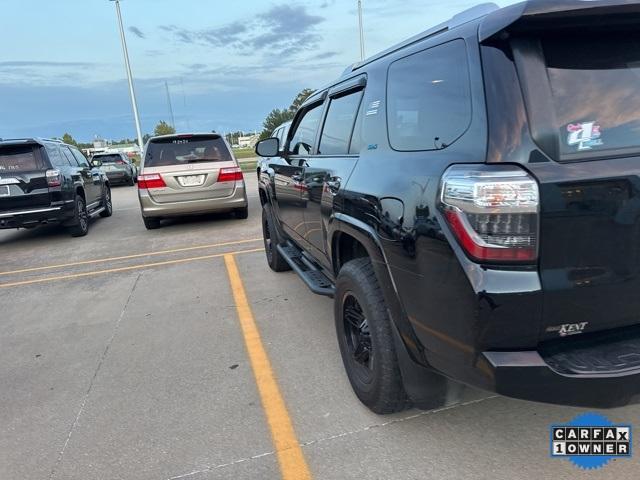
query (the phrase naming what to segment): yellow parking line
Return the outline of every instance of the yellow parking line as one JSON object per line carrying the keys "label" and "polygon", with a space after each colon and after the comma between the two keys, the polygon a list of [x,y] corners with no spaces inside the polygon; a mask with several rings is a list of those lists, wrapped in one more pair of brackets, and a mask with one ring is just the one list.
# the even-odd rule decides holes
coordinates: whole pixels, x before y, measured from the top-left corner
{"label": "yellow parking line", "polygon": [[250,243],[262,240],[262,238],[252,238],[254,239],[243,240],[214,244],[180,248],[155,252],[151,252],[131,255],[91,260],[81,261],[70,263],[55,265],[23,269],[4,272],[0,272],[0,276],[2,276],[53,269],[59,268],[108,262],[152,256],[190,251],[213,248],[232,245],[237,245],[245,243]]}
{"label": "yellow parking line", "polygon": [[236,306],[238,316],[252,368],[275,447],[283,480],[310,480],[312,477],[296,435],[282,395],[280,391],[269,359],[261,339],[260,334],[247,299],[242,280],[233,253],[223,255],[225,262]]}
{"label": "yellow parking line", "polygon": [[[47,277],[15,282],[0,284],[0,288],[4,288],[20,286],[48,282],[72,279],[94,276],[98,275],[144,269],[168,265],[177,264],[223,257],[226,253],[215,254],[197,257],[193,257],[153,263],[141,264],[132,266],[115,268],[111,269],[88,272],[64,275]],[[231,252],[233,254],[253,253],[263,251],[263,247],[258,249],[254,249]]]}

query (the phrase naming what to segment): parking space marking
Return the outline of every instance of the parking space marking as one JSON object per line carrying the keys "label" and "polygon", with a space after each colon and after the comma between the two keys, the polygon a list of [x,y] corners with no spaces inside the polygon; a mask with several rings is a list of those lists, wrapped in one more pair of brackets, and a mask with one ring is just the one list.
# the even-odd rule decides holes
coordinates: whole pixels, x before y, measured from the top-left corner
{"label": "parking space marking", "polygon": [[240,240],[221,243],[179,248],[161,251],[136,254],[131,255],[107,258],[88,260],[64,264],[30,268],[4,272],[0,272],[0,276],[4,276],[53,269],[101,263],[138,258],[191,251],[234,245],[257,242],[262,240],[262,238],[252,238],[254,239]]}
{"label": "parking space marking", "polygon": [[195,257],[159,262],[136,265],[95,271],[64,275],[39,278],[28,280],[0,284],[0,288],[6,288],[41,283],[66,280],[99,275],[113,273],[137,270],[184,263],[223,257],[229,254],[240,254],[262,252],[263,248],[243,250],[238,251]]}
{"label": "parking space marking", "polygon": [[293,425],[278,385],[268,356],[265,349],[256,323],[252,313],[234,255],[230,253],[223,256],[225,261],[238,316],[252,368],[275,448],[283,480],[308,480],[312,478],[309,468],[294,430]]}

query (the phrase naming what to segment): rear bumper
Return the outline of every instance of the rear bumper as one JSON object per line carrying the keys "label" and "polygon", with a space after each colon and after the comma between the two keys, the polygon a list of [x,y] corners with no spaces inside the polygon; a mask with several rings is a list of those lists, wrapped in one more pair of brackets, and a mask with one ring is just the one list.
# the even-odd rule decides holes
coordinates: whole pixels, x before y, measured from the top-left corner
{"label": "rear bumper", "polygon": [[480,386],[505,396],[547,403],[594,408],[613,408],[640,402],[640,368],[622,373],[616,372],[593,374],[565,374],[555,371],[536,350],[522,352],[485,352],[479,361],[479,366],[492,382]]}
{"label": "rear bumper", "polygon": [[146,189],[139,189],[139,198],[143,217],[165,217],[185,215],[194,215],[217,212],[227,211],[248,206],[246,191],[244,186],[237,185],[232,195],[226,197],[209,199],[166,203],[159,203],[154,201]]}
{"label": "rear bumper", "polygon": [[132,177],[133,176],[126,172],[106,172],[106,175],[108,179],[111,183],[115,183],[122,182],[124,183],[129,181]]}
{"label": "rear bumper", "polygon": [[10,229],[24,227],[36,226],[40,224],[55,223],[62,221],[66,218],[65,211],[62,206],[55,206],[53,207],[38,207],[27,209],[11,211],[0,211],[0,229]]}

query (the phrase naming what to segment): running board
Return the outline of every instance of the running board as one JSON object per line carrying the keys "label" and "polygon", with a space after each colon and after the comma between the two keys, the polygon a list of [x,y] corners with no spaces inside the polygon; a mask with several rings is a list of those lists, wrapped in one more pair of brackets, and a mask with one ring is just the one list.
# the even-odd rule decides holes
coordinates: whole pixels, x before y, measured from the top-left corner
{"label": "running board", "polygon": [[89,213],[89,217],[93,218],[97,216],[104,211],[105,211],[105,207],[101,207],[97,209],[90,212],[92,213]]}
{"label": "running board", "polygon": [[313,293],[334,298],[335,288],[333,284],[315,263],[309,258],[297,247],[291,244],[278,245],[277,249],[291,267],[301,278]]}

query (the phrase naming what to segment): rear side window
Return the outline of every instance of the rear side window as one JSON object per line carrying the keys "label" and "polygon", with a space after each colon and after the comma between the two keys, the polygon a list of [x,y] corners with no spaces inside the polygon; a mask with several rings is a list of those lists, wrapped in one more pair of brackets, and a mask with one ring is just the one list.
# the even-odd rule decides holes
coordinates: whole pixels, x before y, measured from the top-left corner
{"label": "rear side window", "polygon": [[50,161],[53,166],[59,167],[76,166],[76,162],[66,156],[62,154],[58,145],[44,144]]}
{"label": "rear side window", "polygon": [[290,143],[290,152],[295,155],[308,155],[313,152],[316,135],[321,120],[322,112],[322,104],[319,104],[305,113],[296,130]]}
{"label": "rear side window", "polygon": [[396,61],[390,66],[388,76],[388,127],[390,144],[395,150],[408,151],[439,150],[447,147],[463,135],[470,125],[472,112],[470,84],[466,48],[463,40],[456,40]]}
{"label": "rear side window", "polygon": [[330,101],[329,107],[320,141],[319,152],[320,155],[343,155],[348,154],[350,142],[362,95],[362,90],[342,97],[335,98]]}
{"label": "rear side window", "polygon": [[202,162],[231,162],[233,159],[225,142],[221,137],[191,136],[192,137],[158,139],[150,141],[147,150],[144,163],[144,167],[155,167],[177,165]]}
{"label": "rear side window", "polygon": [[89,163],[85,156],[78,150],[74,148],[69,148],[72,154],[75,158],[79,165],[83,167],[90,167]]}
{"label": "rear side window", "polygon": [[611,32],[597,37],[577,34],[570,37],[552,37],[543,39],[542,43],[555,109],[555,116],[560,137],[561,155],[587,152],[640,147],[640,34],[634,33],[622,34]]}
{"label": "rear side window", "polygon": [[24,146],[12,146],[0,147],[0,173],[7,172],[14,172],[38,170],[42,168],[40,160],[36,155],[35,148],[31,145]]}

